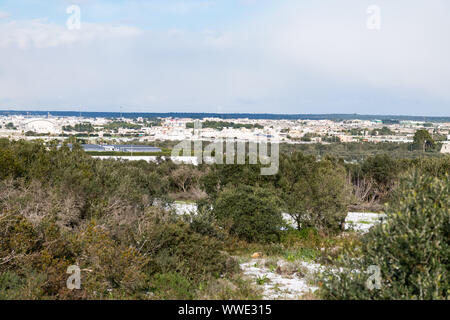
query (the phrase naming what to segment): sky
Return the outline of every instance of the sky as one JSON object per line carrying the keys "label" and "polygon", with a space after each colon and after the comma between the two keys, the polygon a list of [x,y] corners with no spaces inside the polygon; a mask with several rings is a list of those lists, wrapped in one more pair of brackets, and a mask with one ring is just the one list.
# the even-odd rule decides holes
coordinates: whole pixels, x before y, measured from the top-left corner
{"label": "sky", "polygon": [[[153,0],[0,0],[0,110],[50,110],[148,112],[286,113],[297,114],[347,113],[433,116],[450,116],[450,1],[442,0]],[[74,11],[66,12],[71,5],[80,8],[80,28],[72,28]]]}

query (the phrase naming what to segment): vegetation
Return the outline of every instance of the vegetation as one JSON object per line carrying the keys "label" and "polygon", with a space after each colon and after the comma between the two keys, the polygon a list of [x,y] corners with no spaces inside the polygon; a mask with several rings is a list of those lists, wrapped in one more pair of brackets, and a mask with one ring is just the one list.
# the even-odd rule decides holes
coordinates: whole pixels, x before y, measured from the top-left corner
{"label": "vegetation", "polygon": [[[264,127],[258,124],[241,124],[232,122],[218,121],[206,121],[202,122],[202,128],[212,128],[218,130],[222,130],[225,128],[232,128],[237,129],[241,128],[252,129],[254,128],[263,129]],[[194,128],[194,124],[193,122],[185,124],[187,128]]]}
{"label": "vegetation", "polygon": [[162,120],[159,118],[144,118],[142,122],[145,128],[146,127],[161,126],[162,124]]}
{"label": "vegetation", "polygon": [[[447,174],[440,179],[416,173],[402,182],[387,210],[388,215],[383,223],[375,226],[362,240],[359,257],[356,259],[348,254],[343,256],[337,265],[341,271],[328,271],[324,273],[322,292],[323,297],[329,299],[448,299],[450,292],[450,237],[450,181]],[[368,276],[366,272],[371,265],[379,268],[381,281],[378,288],[367,289]]]}
{"label": "vegetation", "polygon": [[306,155],[312,155],[318,157],[324,157],[328,156],[340,158],[352,162],[362,162],[368,158],[378,155],[389,154],[390,158],[401,159],[414,159],[426,157],[429,158],[441,158],[445,156],[439,152],[440,148],[430,149],[424,153],[422,149],[414,149],[412,144],[405,143],[383,142],[378,143],[366,142],[334,143],[334,137],[333,139],[333,143],[329,144],[312,143],[310,144],[280,144],[280,152],[285,153],[301,152]]}
{"label": "vegetation", "polygon": [[[56,299],[166,298],[162,293],[171,285],[177,292],[173,297],[190,299],[204,293],[205,283],[213,283],[225,275],[244,286],[240,279],[234,280],[233,275],[237,271],[235,261],[223,251],[223,238],[198,233],[191,224],[181,220],[164,209],[168,194],[176,188],[169,178],[177,166],[170,162],[155,164],[136,162],[99,161],[89,158],[77,144],[72,148],[51,146],[49,151],[40,143],[12,142],[1,140],[0,145],[0,165],[1,169],[0,194],[0,286],[1,298]],[[65,285],[67,266],[77,264],[82,270],[83,287],[81,291],[69,291]],[[161,279],[175,279],[167,282]],[[235,292],[240,290],[236,284]],[[157,199],[159,205],[153,205]],[[180,287],[180,283],[189,284]]]}
{"label": "vegetation", "polygon": [[417,169],[427,175],[434,177],[441,177],[446,173],[450,172],[450,157],[414,159],[394,159],[387,155],[378,155],[370,158],[359,164],[347,164],[346,166],[353,185],[355,200],[355,204],[368,206],[383,209],[380,205],[387,202],[391,199],[391,195],[399,183],[401,176],[413,169]]}
{"label": "vegetation", "polygon": [[302,154],[297,153],[281,159],[279,179],[276,184],[280,187],[280,195],[283,200],[284,210],[290,214],[295,221],[299,230],[312,227],[324,232],[335,232],[343,228],[343,224],[346,216],[351,194],[350,187],[347,181],[347,174],[343,165],[337,162],[327,159],[318,162],[312,157],[303,156]]}
{"label": "vegetation", "polygon": [[385,126],[380,129],[376,129],[372,130],[370,134],[373,136],[379,135],[383,136],[388,135],[392,135],[396,134],[387,127]]}
{"label": "vegetation", "polygon": [[212,213],[217,220],[223,225],[229,225],[229,229],[230,233],[249,242],[275,242],[279,241],[280,233],[283,222],[279,206],[279,201],[274,193],[267,189],[242,185],[235,187],[229,187],[222,190],[214,203]]}
{"label": "vegetation", "polygon": [[414,136],[413,148],[416,150],[420,150],[424,152],[427,151],[431,151],[435,149],[436,145],[436,144],[430,133],[426,130],[425,129],[421,129],[416,132]]}
{"label": "vegetation", "polygon": [[142,126],[141,125],[133,124],[128,122],[122,121],[113,121],[104,126],[104,129],[109,130],[116,132],[118,132],[118,129],[122,128],[125,129],[133,129],[138,130],[142,128]]}
{"label": "vegetation", "polygon": [[78,132],[86,132],[91,133],[89,132],[94,132],[95,130],[91,123],[87,122],[85,123],[78,123],[73,126],[63,126],[63,131],[67,131],[69,132],[73,131]]}
{"label": "vegetation", "polygon": [[39,133],[32,131],[27,131],[26,133],[25,131],[25,136],[32,136],[36,137],[38,136],[42,136],[42,137],[50,135],[49,133]]}
{"label": "vegetation", "polygon": [[[382,154],[370,156],[359,162],[349,163],[338,157],[309,155],[292,150],[282,152],[278,174],[271,176],[261,176],[261,165],[179,165],[159,157],[157,162],[101,160],[91,158],[73,138],[73,148],[52,143],[0,140],[0,299],[261,299],[261,287],[241,276],[236,255],[259,252],[268,257],[267,268],[278,269],[276,259],[283,259],[291,264],[278,271],[285,274],[303,273],[300,261],[315,261],[332,268],[341,267],[346,270],[365,270],[372,265],[379,265],[383,278],[382,290],[366,290],[364,273],[324,274],[320,293],[323,298],[422,299],[448,299],[449,187],[450,157],[395,158]],[[349,208],[383,208],[388,203],[386,220],[363,237],[351,232],[342,232],[343,221]],[[199,210],[198,214],[179,216],[170,208],[174,200],[196,200]],[[70,264],[81,267],[82,289],[72,291],[66,288],[67,268]],[[297,230],[285,224],[281,212],[289,212],[298,225]],[[156,147],[171,148],[175,142],[156,142]],[[404,176],[411,171],[419,172],[405,181]],[[258,283],[267,283],[262,277]]]}
{"label": "vegetation", "polygon": [[17,129],[12,122],[10,122],[6,124],[5,127],[6,129],[13,130],[17,130]]}

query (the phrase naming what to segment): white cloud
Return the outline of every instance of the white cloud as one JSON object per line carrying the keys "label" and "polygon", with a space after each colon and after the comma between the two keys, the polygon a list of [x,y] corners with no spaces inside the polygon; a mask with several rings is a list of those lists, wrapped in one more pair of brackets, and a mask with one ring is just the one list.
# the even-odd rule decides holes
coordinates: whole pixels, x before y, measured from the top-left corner
{"label": "white cloud", "polygon": [[186,1],[180,1],[173,3],[164,4],[165,10],[172,13],[184,15],[184,14],[188,14],[194,11],[199,10],[203,10],[208,8],[214,5],[216,3],[213,1],[188,1],[184,0]]}
{"label": "white cloud", "polygon": [[69,46],[77,44],[84,44],[98,40],[105,39],[121,38],[126,37],[141,35],[141,30],[137,28],[128,26],[115,26],[87,23],[82,23],[80,30],[70,30],[64,26],[49,23],[44,19],[37,19],[28,21],[12,21],[8,23],[0,24],[0,48],[17,47],[22,49],[33,48],[53,48],[63,46]]}
{"label": "white cloud", "polygon": [[0,20],[9,18],[10,16],[11,15],[7,12],[5,11],[1,11],[0,9]]}
{"label": "white cloud", "polygon": [[429,3],[400,2],[404,5],[381,1],[383,23],[380,31],[369,31],[365,24],[367,18],[365,10],[368,6],[363,3],[358,5],[357,1],[352,1],[339,10],[305,10],[301,5],[295,6],[290,5],[285,11],[278,12],[278,21],[284,21],[265,30],[269,44],[267,48],[279,57],[283,57],[301,68],[307,68],[325,76],[333,78],[342,83],[357,84],[364,84],[370,87],[397,90],[419,90],[439,98],[450,100],[450,93],[448,89],[450,84],[450,42],[446,40],[450,34],[450,21],[447,14],[450,10],[450,3],[442,0],[434,0]]}

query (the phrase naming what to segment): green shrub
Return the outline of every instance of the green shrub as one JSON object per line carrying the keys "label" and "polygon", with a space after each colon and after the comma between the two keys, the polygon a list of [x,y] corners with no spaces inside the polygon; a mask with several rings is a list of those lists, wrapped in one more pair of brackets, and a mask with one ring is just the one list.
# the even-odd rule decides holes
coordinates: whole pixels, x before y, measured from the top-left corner
{"label": "green shrub", "polygon": [[236,275],[229,278],[212,279],[203,285],[202,284],[197,292],[196,299],[205,300],[256,300],[261,299],[262,288],[255,285],[254,280],[252,279],[244,279]]}
{"label": "green shrub", "polygon": [[[393,200],[387,208],[387,216],[385,222],[374,227],[362,240],[361,257],[356,259],[344,255],[338,265],[343,267],[342,272],[325,271],[323,278],[322,297],[329,299],[448,299],[450,291],[450,236],[450,181],[448,176],[441,180],[416,173],[402,182]],[[369,275],[366,273],[370,265],[380,267],[381,275],[381,285],[380,289],[369,290],[366,285]]]}
{"label": "green shrub", "polygon": [[275,242],[279,241],[280,233],[283,223],[278,200],[275,194],[269,190],[257,187],[239,185],[239,186],[226,188],[220,192],[213,206],[213,214],[217,220],[225,225],[228,224],[230,233],[250,242]]}
{"label": "green shrub", "polygon": [[193,299],[195,290],[192,283],[186,278],[182,275],[174,272],[170,272],[168,273],[158,273],[154,275],[150,281],[150,291],[153,295],[152,294],[152,298],[160,300],[186,300]]}
{"label": "green shrub", "polygon": [[209,277],[218,277],[225,274],[235,272],[236,268],[234,260],[229,257],[223,250],[224,244],[219,239],[215,238],[195,232],[189,224],[167,214],[163,214],[160,216],[146,215],[140,223],[140,227],[134,231],[134,242],[133,246],[140,248],[141,252],[150,258],[148,265],[149,272],[150,274],[175,272],[179,273],[194,283],[198,283]]}
{"label": "green shrub", "polygon": [[275,256],[284,254],[285,248],[282,243],[271,243],[263,246],[261,252],[262,250],[263,255],[268,256]]}
{"label": "green shrub", "polygon": [[39,239],[37,234],[33,226],[27,219],[22,216],[5,214],[0,216],[0,272],[18,267],[23,263],[24,259],[27,259],[32,252],[37,248]]}
{"label": "green shrub", "polygon": [[119,242],[114,241],[107,230],[93,222],[91,222],[72,239],[70,244],[76,258],[76,263],[85,272],[82,272],[82,284],[88,298],[104,299],[110,296],[117,297],[126,296],[130,297],[143,293],[147,285],[148,276],[145,271],[145,267],[149,264],[149,259],[134,247],[124,245]]}
{"label": "green shrub", "polygon": [[196,214],[193,214],[185,216],[190,224],[190,227],[193,231],[202,235],[217,239],[221,241],[225,241],[228,235],[217,223],[213,215],[208,211],[203,212],[201,211]]}
{"label": "green shrub", "polygon": [[43,294],[43,290],[42,288],[45,284],[46,280],[46,276],[41,273],[31,273],[29,277],[22,277],[16,273],[11,271],[7,271],[0,274],[0,300],[26,300],[37,299],[41,298]]}
{"label": "green shrub", "polygon": [[296,250],[288,250],[284,252],[284,256],[287,261],[292,262],[298,260],[308,261],[312,261],[316,259],[320,254],[321,253],[317,250],[310,248],[300,248]]}
{"label": "green shrub", "polygon": [[303,243],[307,242],[310,243],[314,243],[318,238],[318,233],[316,229],[314,228],[303,228],[305,229],[297,230],[296,229],[286,230],[283,234],[281,240],[283,244],[287,246],[291,246],[295,245],[299,243]]}
{"label": "green shrub", "polygon": [[3,179],[7,177],[14,177],[19,176],[22,172],[23,169],[20,162],[12,151],[7,149],[0,149],[0,179]]}

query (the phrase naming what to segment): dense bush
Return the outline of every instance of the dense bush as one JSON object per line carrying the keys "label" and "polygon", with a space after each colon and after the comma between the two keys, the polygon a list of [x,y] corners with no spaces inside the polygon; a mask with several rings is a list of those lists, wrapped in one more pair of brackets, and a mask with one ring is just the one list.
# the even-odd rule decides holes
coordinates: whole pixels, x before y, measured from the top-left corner
{"label": "dense bush", "polygon": [[223,243],[216,238],[200,234],[194,231],[192,227],[188,224],[175,218],[169,218],[165,221],[160,217],[152,215],[144,218],[140,223],[133,240],[136,247],[140,247],[140,252],[150,257],[149,270],[153,273],[161,273],[176,272],[181,274],[194,283],[198,283],[206,278],[210,276],[218,277],[228,272],[232,273],[236,270],[234,260],[230,259],[226,253],[222,251]]}
{"label": "dense bush", "polygon": [[213,206],[213,214],[219,222],[229,226],[229,232],[247,241],[264,242],[278,241],[283,223],[279,205],[279,201],[275,194],[267,189],[241,185],[231,188],[231,187],[223,189],[219,194]]}
{"label": "dense bush", "polygon": [[[359,260],[346,256],[342,257],[342,272],[329,271],[324,274],[322,293],[323,297],[329,299],[448,299],[450,290],[450,181],[448,176],[440,179],[416,173],[409,178],[402,182],[391,203],[387,209],[387,216],[384,222],[374,227],[363,239]],[[381,268],[381,288],[370,290],[365,286],[369,276],[366,272],[371,265]]]}
{"label": "dense bush", "polygon": [[150,290],[153,298],[160,300],[171,300],[190,299],[194,298],[194,293],[192,290],[192,283],[182,275],[175,272],[169,272],[161,274],[159,273],[154,275],[152,279]]}

